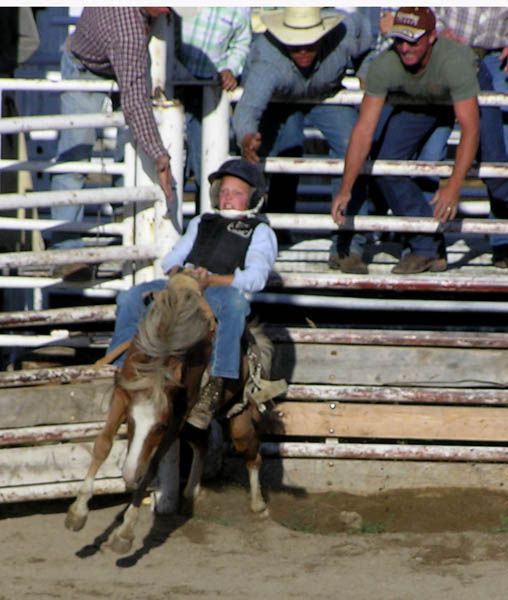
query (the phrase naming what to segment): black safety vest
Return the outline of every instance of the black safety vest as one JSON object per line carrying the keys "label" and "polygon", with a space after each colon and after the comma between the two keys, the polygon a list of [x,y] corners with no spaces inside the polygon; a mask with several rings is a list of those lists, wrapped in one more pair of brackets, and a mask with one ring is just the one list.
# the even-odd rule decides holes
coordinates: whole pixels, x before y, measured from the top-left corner
{"label": "black safety vest", "polygon": [[242,219],[228,219],[218,214],[204,214],[201,219],[193,246],[185,261],[195,266],[203,267],[213,273],[221,275],[232,274],[236,268],[244,268],[245,257],[255,229],[262,222],[259,218],[253,217]]}

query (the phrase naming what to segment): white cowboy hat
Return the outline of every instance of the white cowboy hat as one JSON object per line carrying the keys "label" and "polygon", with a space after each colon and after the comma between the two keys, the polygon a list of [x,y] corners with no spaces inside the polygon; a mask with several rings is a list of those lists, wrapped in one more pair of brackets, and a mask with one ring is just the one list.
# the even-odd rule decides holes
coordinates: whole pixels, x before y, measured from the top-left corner
{"label": "white cowboy hat", "polygon": [[293,6],[278,10],[269,11],[265,14],[260,15],[261,19],[270,33],[285,45],[309,45],[314,43],[339,24],[343,17],[337,14],[329,15],[323,15],[319,7],[307,7]]}

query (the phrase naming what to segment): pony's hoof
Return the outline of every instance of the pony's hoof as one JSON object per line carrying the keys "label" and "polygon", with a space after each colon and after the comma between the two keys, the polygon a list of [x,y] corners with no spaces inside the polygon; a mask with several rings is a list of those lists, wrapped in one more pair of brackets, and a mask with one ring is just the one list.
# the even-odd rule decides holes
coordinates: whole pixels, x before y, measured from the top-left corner
{"label": "pony's hoof", "polygon": [[129,538],[123,538],[117,535],[113,535],[111,539],[108,541],[107,546],[109,548],[114,552],[118,554],[126,554],[132,549],[133,539]]}
{"label": "pony's hoof", "polygon": [[269,518],[270,514],[269,508],[268,507],[264,507],[263,509],[259,511],[255,511],[256,516],[260,519],[265,519]]}
{"label": "pony's hoof", "polygon": [[70,530],[75,532],[81,530],[84,526],[87,519],[87,515],[79,515],[69,510],[66,516],[65,521],[65,527]]}

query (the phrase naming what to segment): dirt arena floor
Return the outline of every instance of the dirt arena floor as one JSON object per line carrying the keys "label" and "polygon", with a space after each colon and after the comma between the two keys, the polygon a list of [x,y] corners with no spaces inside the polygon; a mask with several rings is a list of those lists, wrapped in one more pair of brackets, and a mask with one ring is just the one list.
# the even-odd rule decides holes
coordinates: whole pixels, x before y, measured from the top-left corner
{"label": "dirt arena floor", "polygon": [[508,496],[504,494],[452,489],[392,492],[366,498],[335,493],[312,495],[269,492],[270,517],[262,519],[249,513],[247,493],[241,485],[228,483],[207,488],[192,517],[174,516],[154,518],[148,506],[144,508],[132,551],[123,557],[101,547],[125,506],[126,496],[94,498],[88,524],[76,534],[63,528],[68,500],[0,506],[0,599],[100,599],[187,600],[228,598],[232,600],[311,599],[371,600],[442,599],[451,600],[506,599],[508,591]]}

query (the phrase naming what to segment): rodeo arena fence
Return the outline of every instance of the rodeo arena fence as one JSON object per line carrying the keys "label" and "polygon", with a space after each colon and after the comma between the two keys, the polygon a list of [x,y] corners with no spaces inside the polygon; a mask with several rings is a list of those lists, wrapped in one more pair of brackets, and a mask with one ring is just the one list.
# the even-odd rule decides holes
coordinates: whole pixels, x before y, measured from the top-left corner
{"label": "rodeo arena fence", "polygon": [[[353,492],[362,484],[362,491],[417,484],[430,485],[440,476],[449,484],[502,487],[508,473],[508,399],[507,382],[508,333],[483,328],[454,331],[444,325],[440,330],[340,327],[342,310],[442,313],[499,314],[499,323],[506,321],[508,274],[485,265],[486,259],[479,254],[465,267],[443,273],[402,276],[387,274],[386,265],[373,265],[370,275],[348,275],[326,268],[330,233],[337,229],[326,209],[322,213],[267,214],[273,228],[326,235],[328,246],[315,238],[282,250],[267,290],[253,296],[256,303],[337,309],[337,324],[328,327],[271,325],[267,330],[276,348],[272,376],[288,378],[288,392],[274,405],[283,428],[266,433],[263,443],[267,477],[276,473],[280,483],[320,490],[340,485]],[[4,308],[0,315],[0,345],[6,354],[16,349],[90,346],[97,342],[87,334],[85,326],[115,321],[114,295],[134,284],[162,275],[160,259],[181,234],[185,215],[195,211],[194,203],[184,203],[184,112],[180,103],[162,98],[154,102],[154,113],[171,157],[178,202],[168,207],[149,162],[131,138],[127,141],[123,160],[59,163],[54,161],[0,160],[0,171],[57,173],[70,172],[123,177],[123,187],[101,187],[65,192],[20,190],[0,196],[2,211],[16,211],[16,215],[0,217],[0,229],[30,236],[29,249],[0,254]],[[115,367],[99,364],[13,368],[0,372],[0,502],[11,502],[74,496],[85,474],[93,442],[107,410]],[[349,218],[343,229],[379,232],[445,232],[458,237],[508,233],[508,221],[487,219],[488,208],[483,214],[460,218],[443,226],[430,218],[363,216]],[[223,93],[212,83],[204,86],[202,173],[213,172],[229,155],[229,122],[231,106],[242,92]],[[0,136],[79,127],[120,128],[125,125],[122,113],[0,118]],[[122,219],[100,224],[62,222],[38,217],[38,210],[61,205],[122,204]],[[265,159],[265,173],[292,173],[309,176],[341,175],[343,160],[318,157]],[[0,93],[25,90],[54,93],[72,90],[115,92],[116,83],[5,79],[0,80]],[[367,164],[363,172],[374,175],[432,175],[445,178],[451,174],[452,162],[377,161]],[[127,443],[122,429],[100,474],[95,489],[98,494],[125,492],[120,470]],[[52,276],[50,267],[76,262],[113,265],[114,277],[73,284]],[[78,250],[43,250],[40,233],[54,229],[84,232],[98,242]],[[153,88],[166,89],[165,34],[151,41]],[[481,163],[469,172],[471,178],[508,177],[508,164]],[[325,103],[359,104],[363,93],[345,89]],[[482,92],[479,103],[508,107],[508,95]],[[48,308],[48,298],[57,292],[71,299],[70,306]],[[208,184],[203,177],[200,210],[209,209]],[[410,463],[411,477],[401,479],[395,467]],[[71,300],[100,298],[102,303],[88,306]],[[467,214],[468,200],[461,203],[461,215]],[[111,237],[121,238],[121,243],[107,245]],[[451,463],[458,466],[455,477],[449,470]],[[106,349],[108,335],[97,346]]]}

